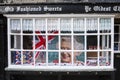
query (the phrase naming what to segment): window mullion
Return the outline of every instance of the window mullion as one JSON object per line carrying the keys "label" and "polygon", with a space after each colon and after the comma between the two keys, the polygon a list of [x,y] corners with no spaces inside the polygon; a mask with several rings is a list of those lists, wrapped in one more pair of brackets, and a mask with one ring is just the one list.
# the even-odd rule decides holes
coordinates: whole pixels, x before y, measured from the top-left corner
{"label": "window mullion", "polygon": [[20,20],[21,24],[20,22],[21,26],[21,63],[23,66],[23,22],[22,24],[23,19],[21,17]]}
{"label": "window mullion", "polygon": [[33,55],[34,67],[35,65],[35,59],[36,61],[35,56],[35,18],[33,18]]}
{"label": "window mullion", "polygon": [[7,24],[8,28],[8,66],[12,65],[11,64],[11,53],[10,48],[11,44],[10,39],[11,41],[10,32],[11,34],[10,27],[11,29],[10,22],[10,18],[8,18],[8,26]]}
{"label": "window mullion", "polygon": [[48,18],[45,19],[46,23],[46,64],[48,67],[48,25],[47,21],[48,23]]}
{"label": "window mullion", "polygon": [[89,24],[87,23],[86,22],[86,18],[84,18],[84,23],[85,27],[84,25],[85,29],[85,34],[84,32],[85,40],[85,48],[84,46],[85,52],[85,66],[87,66],[87,38],[86,33],[87,35],[86,31],[87,33],[87,28],[86,24]]}
{"label": "window mullion", "polygon": [[111,20],[111,35],[112,33],[111,38],[111,51],[112,49],[111,54],[111,67],[114,67],[114,17],[112,17]]}
{"label": "window mullion", "polygon": [[74,37],[73,32],[73,18],[71,18],[71,30],[70,30],[72,34],[71,37],[72,35],[72,41],[71,39],[72,43],[71,41],[72,45],[71,44],[72,49],[71,47],[72,51],[71,55],[72,57],[71,56],[72,60],[72,66],[74,63],[74,50],[73,46],[74,48],[73,43],[74,39],[73,35]]}
{"label": "window mullion", "polygon": [[98,59],[97,57],[98,61],[98,66],[97,64],[98,68],[100,66],[99,62],[100,63],[99,59],[100,61],[100,29],[99,18],[97,19],[98,21],[97,20],[98,25],[96,26],[98,26],[97,30],[98,29],[97,31],[98,33],[97,37],[98,35],[98,41],[97,45],[98,44],[97,48],[98,52],[97,50],[98,54],[97,53]]}
{"label": "window mullion", "polygon": [[58,34],[58,39],[59,37],[58,43],[59,47],[58,45],[59,53],[58,51],[59,57],[58,56],[59,60],[58,58],[59,61],[59,67],[61,63],[61,56],[60,51],[61,47],[60,49],[61,43],[60,45],[61,40],[60,35],[61,30],[60,27],[60,18],[58,18],[58,31],[59,29]]}

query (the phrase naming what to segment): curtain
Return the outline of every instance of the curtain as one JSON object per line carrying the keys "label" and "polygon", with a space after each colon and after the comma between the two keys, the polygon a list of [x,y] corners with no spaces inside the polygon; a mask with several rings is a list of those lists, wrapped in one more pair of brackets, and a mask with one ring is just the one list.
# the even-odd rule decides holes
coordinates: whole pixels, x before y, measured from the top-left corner
{"label": "curtain", "polygon": [[11,19],[10,22],[10,26],[11,30],[19,30],[17,31],[21,30],[20,20],[18,19]]}
{"label": "curtain", "polygon": [[107,18],[104,18],[100,19],[100,29],[101,31],[106,30],[111,30],[111,19]]}
{"label": "curtain", "polygon": [[84,23],[84,19],[74,19],[73,22],[73,31],[84,31],[85,29]]}
{"label": "curtain", "polygon": [[50,31],[58,31],[59,27],[58,29],[58,19],[56,18],[51,18],[47,20],[47,30]]}
{"label": "curtain", "polygon": [[31,19],[23,19],[22,21],[22,25],[23,31],[32,31],[33,29],[33,20]]}
{"label": "curtain", "polygon": [[45,19],[36,19],[35,22],[35,31],[45,31],[46,29],[46,23]]}
{"label": "curtain", "polygon": [[71,19],[69,19],[63,18],[65,19],[61,19],[60,24],[61,31],[71,31]]}

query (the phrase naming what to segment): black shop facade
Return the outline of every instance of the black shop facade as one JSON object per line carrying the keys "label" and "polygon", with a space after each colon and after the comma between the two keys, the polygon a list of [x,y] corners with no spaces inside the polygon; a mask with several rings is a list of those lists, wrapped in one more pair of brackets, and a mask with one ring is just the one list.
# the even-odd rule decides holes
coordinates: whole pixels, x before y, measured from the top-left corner
{"label": "black shop facade", "polygon": [[[3,29],[1,37],[5,40],[2,40],[4,47],[2,48],[4,53],[4,59],[5,67],[4,65],[5,75],[7,80],[12,79],[16,80],[23,79],[23,80],[28,79],[32,80],[33,79],[54,79],[67,80],[83,79],[88,80],[85,76],[91,77],[90,80],[99,79],[102,75],[102,79],[109,79],[114,80],[117,69],[115,65],[119,61],[114,58],[119,58],[120,42],[120,33],[119,35],[120,27],[120,5],[117,3],[60,3],[44,3],[38,4],[32,3],[34,4],[8,4],[5,6],[1,4],[0,13],[1,11],[1,24],[5,24],[1,28]],[[117,57],[113,56],[117,55]]]}

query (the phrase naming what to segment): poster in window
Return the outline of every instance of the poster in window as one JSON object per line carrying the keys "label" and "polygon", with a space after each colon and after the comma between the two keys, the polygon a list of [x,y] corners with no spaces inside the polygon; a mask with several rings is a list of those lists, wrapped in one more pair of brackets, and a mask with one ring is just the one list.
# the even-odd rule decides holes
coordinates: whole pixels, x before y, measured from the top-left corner
{"label": "poster in window", "polygon": [[74,52],[74,58],[73,56],[74,61],[73,59],[74,63],[74,65],[77,66],[84,66],[85,59],[84,61],[85,57],[85,56],[84,52]]}
{"label": "poster in window", "polygon": [[47,65],[58,65],[59,61],[59,56],[58,52],[48,52],[48,62],[49,64]]}
{"label": "poster in window", "polygon": [[19,65],[21,64],[21,52],[19,51],[11,51],[11,60],[12,64]]}
{"label": "poster in window", "polygon": [[41,51],[40,53],[40,51],[36,51],[35,54],[35,61],[36,65],[41,66],[46,64],[46,52]]}
{"label": "poster in window", "polygon": [[61,36],[61,50],[71,50],[71,36]]}
{"label": "poster in window", "polygon": [[23,64],[26,65],[34,65],[33,56],[33,52],[31,51],[23,51]]}
{"label": "poster in window", "polygon": [[71,61],[72,58],[71,53],[70,49],[71,51],[71,36],[61,36],[61,44],[60,42],[61,46],[60,44],[61,50],[62,50],[60,54],[61,55],[60,59],[61,57],[61,65],[71,65],[72,59]]}
{"label": "poster in window", "polygon": [[73,42],[74,46],[74,50],[84,50],[84,36],[74,36],[74,41],[73,39],[74,44]]}
{"label": "poster in window", "polygon": [[61,64],[62,66],[71,65],[72,61],[72,57],[71,52],[69,52],[63,51],[65,52],[61,52]]}
{"label": "poster in window", "polygon": [[35,44],[34,48],[38,50],[45,50],[46,48],[46,36],[44,35],[36,35],[35,38]]}
{"label": "poster in window", "polygon": [[49,35],[48,38],[48,49],[51,50],[58,50],[59,46],[58,43],[59,45],[58,40],[58,36]]}

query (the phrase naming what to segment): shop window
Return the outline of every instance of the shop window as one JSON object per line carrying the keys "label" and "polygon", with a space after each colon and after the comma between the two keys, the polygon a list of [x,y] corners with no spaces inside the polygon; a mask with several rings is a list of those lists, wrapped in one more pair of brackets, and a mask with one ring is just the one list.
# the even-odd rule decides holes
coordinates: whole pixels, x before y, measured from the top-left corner
{"label": "shop window", "polygon": [[67,66],[72,67],[74,66],[80,68],[85,67],[83,68],[96,67],[108,67],[112,66],[113,49],[112,44],[113,38],[112,27],[112,18],[94,17],[66,17],[59,17],[51,18],[43,17],[41,18],[9,18],[8,24],[10,24],[8,29],[9,33],[8,34],[8,52],[9,66],[21,66],[22,69],[24,66],[35,67],[46,67],[51,66],[60,67],[65,67]]}

